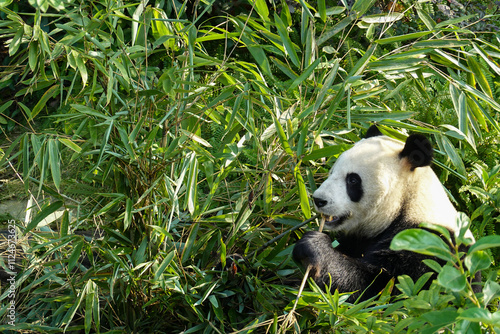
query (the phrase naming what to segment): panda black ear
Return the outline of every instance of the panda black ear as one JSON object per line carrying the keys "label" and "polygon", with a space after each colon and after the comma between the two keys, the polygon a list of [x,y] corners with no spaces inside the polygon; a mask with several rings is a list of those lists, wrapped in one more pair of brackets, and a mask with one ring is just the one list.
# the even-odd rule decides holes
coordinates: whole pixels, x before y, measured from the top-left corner
{"label": "panda black ear", "polygon": [[433,155],[433,149],[431,144],[429,140],[424,136],[420,134],[411,134],[407,139],[403,150],[400,152],[399,157],[407,159],[411,166],[411,170],[420,167],[428,166],[432,163]]}
{"label": "panda black ear", "polygon": [[376,125],[371,125],[369,129],[367,131],[365,137],[366,138],[374,137],[383,135],[380,131]]}

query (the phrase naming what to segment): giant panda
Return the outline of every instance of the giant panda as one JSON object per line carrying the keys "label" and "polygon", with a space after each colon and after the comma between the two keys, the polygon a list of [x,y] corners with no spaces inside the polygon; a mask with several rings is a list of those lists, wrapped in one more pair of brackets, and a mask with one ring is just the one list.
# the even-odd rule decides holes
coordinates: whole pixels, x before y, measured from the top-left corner
{"label": "giant panda", "polygon": [[[381,134],[375,125],[368,130],[366,137],[341,154],[332,168],[328,177],[313,194],[313,199],[316,210],[326,218],[325,229],[335,232],[338,246],[333,249],[331,239],[327,234],[316,231],[306,232],[293,248],[293,259],[305,267],[311,266],[310,275],[320,287],[330,286],[342,292],[355,292],[348,300],[353,301],[361,295],[361,300],[374,296],[383,289],[392,278],[405,274],[410,276],[414,281],[430,269],[421,261],[429,256],[406,251],[394,251],[390,249],[391,240],[402,230],[418,227],[420,223],[425,222],[442,226],[453,232],[457,232],[456,221],[457,212],[451,203],[442,185],[430,166],[433,158],[433,150],[430,142],[425,136],[418,134],[410,135],[404,143]],[[472,236],[469,230],[467,235]]]}

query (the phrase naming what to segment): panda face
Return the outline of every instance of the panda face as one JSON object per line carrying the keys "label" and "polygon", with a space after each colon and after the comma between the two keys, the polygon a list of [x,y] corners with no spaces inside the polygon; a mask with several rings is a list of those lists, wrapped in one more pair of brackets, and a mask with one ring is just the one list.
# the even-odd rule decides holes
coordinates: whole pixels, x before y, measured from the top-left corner
{"label": "panda face", "polygon": [[437,177],[429,166],[432,159],[432,148],[427,140],[419,135],[413,135],[404,143],[385,136],[377,136],[361,140],[339,157],[330,172],[329,176],[313,194],[314,203],[317,211],[326,217],[325,229],[368,237],[375,236],[387,228],[396,218],[401,217],[415,226],[423,222],[433,223],[444,226],[452,230],[456,229],[455,219],[456,213]]}
{"label": "panda face", "polygon": [[[402,202],[401,197],[403,185],[400,179],[402,172],[398,154],[403,148],[403,144],[385,137],[375,137],[367,139],[363,139],[339,157],[331,170],[328,179],[313,193],[313,199],[317,210],[326,216],[325,228],[332,230],[368,235],[374,231],[382,230],[387,222],[389,223],[396,218]],[[367,221],[372,221],[370,225],[366,224]],[[380,217],[382,211],[384,217]]]}

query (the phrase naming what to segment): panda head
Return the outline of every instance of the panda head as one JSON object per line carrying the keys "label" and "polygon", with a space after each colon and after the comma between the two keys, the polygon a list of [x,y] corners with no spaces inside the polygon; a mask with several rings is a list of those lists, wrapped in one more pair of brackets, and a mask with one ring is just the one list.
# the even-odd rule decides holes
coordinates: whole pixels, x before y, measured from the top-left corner
{"label": "panda head", "polygon": [[426,137],[418,134],[409,136],[404,143],[383,135],[373,126],[368,132],[366,138],[357,143],[338,158],[331,170],[328,179],[312,194],[316,210],[326,216],[325,229],[368,237],[375,236],[387,228],[397,218],[402,218],[407,222],[416,226],[423,222],[445,226],[451,230],[455,230],[456,211],[450,202],[440,182],[430,167],[433,155],[432,146]]}

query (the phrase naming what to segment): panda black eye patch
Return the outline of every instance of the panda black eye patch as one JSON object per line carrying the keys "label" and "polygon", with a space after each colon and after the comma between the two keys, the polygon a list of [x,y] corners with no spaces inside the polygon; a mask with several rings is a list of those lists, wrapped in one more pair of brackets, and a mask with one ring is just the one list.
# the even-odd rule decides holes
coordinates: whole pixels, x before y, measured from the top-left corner
{"label": "panda black eye patch", "polygon": [[361,199],[363,195],[362,181],[360,176],[356,173],[350,173],[346,175],[346,190],[348,195],[353,202],[359,202]]}

